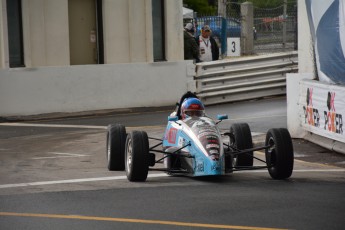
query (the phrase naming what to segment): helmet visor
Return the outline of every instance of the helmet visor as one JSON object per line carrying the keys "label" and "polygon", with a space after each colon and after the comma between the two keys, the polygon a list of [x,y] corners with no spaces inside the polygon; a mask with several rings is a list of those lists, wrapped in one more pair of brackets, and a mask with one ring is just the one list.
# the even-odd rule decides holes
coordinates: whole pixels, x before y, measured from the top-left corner
{"label": "helmet visor", "polygon": [[200,117],[204,115],[204,111],[202,110],[188,110],[190,111],[185,111],[185,114],[190,117]]}

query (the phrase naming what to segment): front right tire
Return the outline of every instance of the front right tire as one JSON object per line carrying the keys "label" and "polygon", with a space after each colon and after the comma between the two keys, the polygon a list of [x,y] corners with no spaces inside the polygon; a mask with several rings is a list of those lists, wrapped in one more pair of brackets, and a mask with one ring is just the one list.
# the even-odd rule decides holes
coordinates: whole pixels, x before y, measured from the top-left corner
{"label": "front right tire", "polygon": [[125,153],[126,131],[125,126],[124,126],[120,124],[110,124],[112,125],[108,125],[107,138],[106,157],[107,155],[107,166],[110,171],[121,171],[125,169],[125,162],[124,157]]}
{"label": "front right tire", "polygon": [[266,160],[270,176],[274,179],[285,179],[289,178],[292,174],[294,163],[294,158],[293,147],[291,137],[287,129],[281,128],[279,129],[271,129],[267,132],[266,137],[266,142],[265,140],[266,146],[269,145],[271,146],[265,150]]}
{"label": "front right tire", "polygon": [[[252,138],[250,129],[248,124],[246,123],[234,123],[230,128],[230,132],[233,138],[232,143],[229,144],[236,149],[241,150],[249,149],[253,148]],[[234,163],[233,167],[248,167],[253,166],[253,151],[250,151],[252,152],[237,155],[237,157],[233,159]]]}

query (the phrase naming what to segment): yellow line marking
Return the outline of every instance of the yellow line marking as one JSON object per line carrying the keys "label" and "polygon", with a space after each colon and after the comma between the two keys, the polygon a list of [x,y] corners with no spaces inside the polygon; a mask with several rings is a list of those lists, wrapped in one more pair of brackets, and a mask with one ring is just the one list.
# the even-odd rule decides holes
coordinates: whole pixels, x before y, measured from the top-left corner
{"label": "yellow line marking", "polygon": [[132,223],[152,224],[167,225],[181,226],[190,227],[200,227],[204,228],[225,229],[229,229],[252,230],[282,230],[284,229],[254,227],[244,226],[220,225],[214,224],[190,223],[186,222],[167,221],[153,220],[136,219],[120,218],[102,217],[90,216],[70,215],[48,214],[23,213],[4,212],[0,212],[0,216],[6,216],[29,217],[47,218],[66,219],[86,220],[99,221],[123,222]]}

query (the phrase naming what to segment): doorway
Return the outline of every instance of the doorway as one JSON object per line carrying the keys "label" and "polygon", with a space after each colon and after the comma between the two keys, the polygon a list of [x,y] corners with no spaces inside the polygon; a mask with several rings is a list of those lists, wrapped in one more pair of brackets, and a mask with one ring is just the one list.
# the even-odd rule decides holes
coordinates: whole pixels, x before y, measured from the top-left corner
{"label": "doorway", "polygon": [[103,64],[103,41],[102,18],[102,0],[69,0],[68,3],[69,27],[70,55],[70,65],[95,64]]}

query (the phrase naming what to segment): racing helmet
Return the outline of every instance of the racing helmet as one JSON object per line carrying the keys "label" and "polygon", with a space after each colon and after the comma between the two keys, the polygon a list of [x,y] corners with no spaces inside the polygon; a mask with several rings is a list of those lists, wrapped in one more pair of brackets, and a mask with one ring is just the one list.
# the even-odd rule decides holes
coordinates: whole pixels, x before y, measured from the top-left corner
{"label": "racing helmet", "polygon": [[203,104],[199,99],[195,98],[188,98],[186,99],[185,99],[181,106],[181,118],[184,119],[190,117],[199,117],[204,116],[204,113],[205,109]]}

